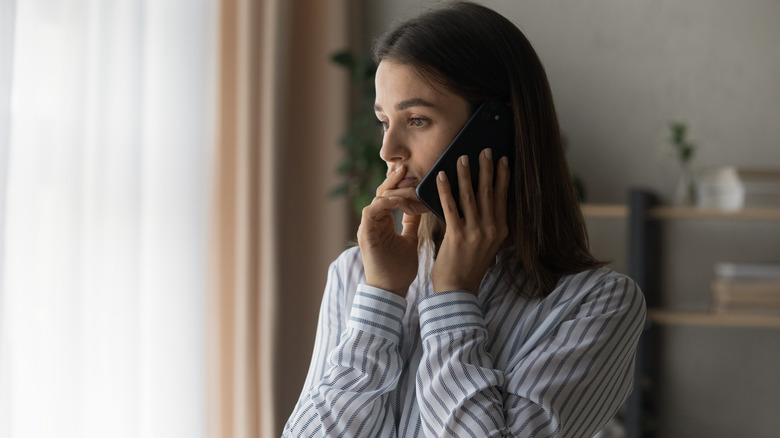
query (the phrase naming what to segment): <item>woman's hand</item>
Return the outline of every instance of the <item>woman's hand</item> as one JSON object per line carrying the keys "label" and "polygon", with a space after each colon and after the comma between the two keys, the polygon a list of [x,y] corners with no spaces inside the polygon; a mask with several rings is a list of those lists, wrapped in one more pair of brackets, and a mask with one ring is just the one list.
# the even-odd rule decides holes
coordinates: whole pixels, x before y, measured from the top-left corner
{"label": "woman's hand", "polygon": [[460,196],[460,203],[464,218],[460,217],[445,173],[441,172],[437,180],[437,187],[442,202],[446,223],[445,235],[432,271],[432,279],[435,292],[454,290],[467,290],[476,295],[484,275],[494,262],[497,252],[508,233],[506,218],[507,192],[510,178],[510,173],[507,157],[502,157],[499,161],[495,186],[493,186],[493,162],[491,149],[484,149],[480,155],[478,164],[480,168],[477,200],[472,188],[468,160],[465,155],[459,159],[457,171]]}
{"label": "woman's hand", "polygon": [[[367,285],[383,289],[404,297],[418,270],[418,260],[417,249],[420,218],[419,214],[425,210],[417,199],[413,187],[395,188],[405,175],[405,168],[399,165],[377,189],[376,196],[370,204],[363,209],[361,221],[358,231],[358,241],[363,259]],[[403,229],[400,235],[395,232],[395,225],[392,213],[396,209],[403,211]]]}

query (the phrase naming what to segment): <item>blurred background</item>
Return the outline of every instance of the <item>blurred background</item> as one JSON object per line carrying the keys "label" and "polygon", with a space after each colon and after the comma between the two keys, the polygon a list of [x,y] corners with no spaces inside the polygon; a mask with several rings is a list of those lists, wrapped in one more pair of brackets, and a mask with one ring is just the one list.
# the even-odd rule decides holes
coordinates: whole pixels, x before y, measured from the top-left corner
{"label": "blurred background", "polygon": [[[380,138],[360,123],[371,96],[371,69],[364,58],[373,40],[396,22],[444,2],[401,0],[0,0],[0,437],[278,437],[304,385],[328,264],[354,240],[356,221],[352,198],[372,192],[378,166],[370,157]],[[718,166],[780,170],[780,3],[773,0],[545,1],[478,1],[509,17],[527,35],[547,69],[567,145],[569,161],[589,205],[623,208],[632,188],[653,192],[665,206],[681,202],[674,194],[686,166],[696,175]],[[780,323],[771,315],[761,323],[658,324],[657,377],[644,388],[656,398],[655,411],[643,428],[659,437],[775,437],[780,429]],[[710,312],[713,268],[719,262],[780,262],[780,220],[772,208],[768,220],[735,220],[729,215],[663,221],[660,235],[659,302],[664,308],[687,312]],[[627,272],[628,225],[625,213],[587,216],[593,250],[619,271]],[[669,139],[671,121],[684,124],[695,153],[682,164]]]}

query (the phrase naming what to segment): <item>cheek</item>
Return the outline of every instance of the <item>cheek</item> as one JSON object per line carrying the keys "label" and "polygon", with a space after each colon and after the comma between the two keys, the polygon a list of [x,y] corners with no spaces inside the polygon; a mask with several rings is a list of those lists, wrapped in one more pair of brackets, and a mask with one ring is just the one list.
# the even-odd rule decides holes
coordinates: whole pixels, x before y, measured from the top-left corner
{"label": "cheek", "polygon": [[450,129],[437,129],[425,132],[415,138],[412,157],[415,163],[415,166],[420,174],[426,174],[438,160],[449,145],[455,135],[454,133],[450,133]]}
{"label": "cheek", "polygon": [[453,123],[449,123],[440,126],[440,130],[436,132],[435,139],[429,143],[429,146],[426,151],[426,172],[430,170],[450,144],[457,134],[465,121],[462,124],[459,120]]}
{"label": "cheek", "polygon": [[420,167],[427,173],[433,166],[440,157],[448,145],[446,143],[442,145],[433,146],[427,149],[424,157],[421,157]]}

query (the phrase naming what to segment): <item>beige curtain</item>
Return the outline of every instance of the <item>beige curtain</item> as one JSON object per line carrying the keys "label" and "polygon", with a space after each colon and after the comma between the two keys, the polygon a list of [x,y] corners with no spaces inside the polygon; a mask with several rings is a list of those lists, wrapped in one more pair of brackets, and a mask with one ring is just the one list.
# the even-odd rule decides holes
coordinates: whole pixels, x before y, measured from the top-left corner
{"label": "beige curtain", "polygon": [[301,391],[311,354],[318,310],[329,264],[344,247],[347,240],[347,211],[344,201],[327,197],[330,190],[337,182],[335,169],[341,156],[338,139],[346,125],[348,81],[346,74],[328,60],[331,53],[348,45],[354,6],[349,0],[221,0],[220,130],[215,177],[217,182],[213,242],[213,287],[209,305],[210,437],[218,438],[278,436]]}

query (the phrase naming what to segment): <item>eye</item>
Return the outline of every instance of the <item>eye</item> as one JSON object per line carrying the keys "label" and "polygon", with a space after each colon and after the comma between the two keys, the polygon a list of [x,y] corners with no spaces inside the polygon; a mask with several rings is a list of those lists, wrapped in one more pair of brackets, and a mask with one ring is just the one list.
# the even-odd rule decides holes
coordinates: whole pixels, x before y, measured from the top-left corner
{"label": "eye", "polygon": [[424,118],[410,118],[408,121],[409,125],[415,127],[423,127],[428,125],[430,121]]}
{"label": "eye", "polygon": [[389,126],[389,123],[385,121],[380,120],[376,120],[376,123],[379,128],[380,128],[380,132],[383,134],[386,132]]}

